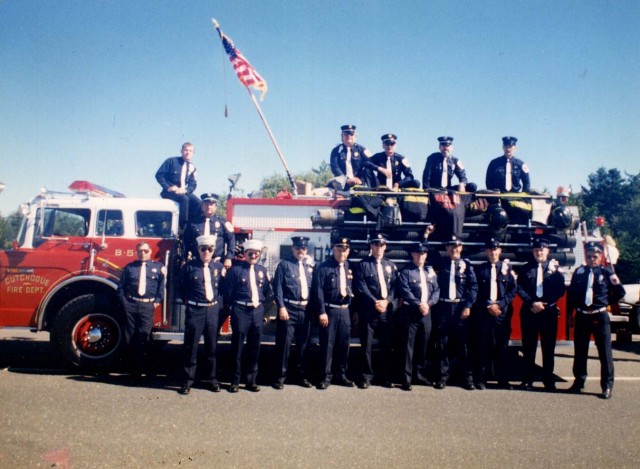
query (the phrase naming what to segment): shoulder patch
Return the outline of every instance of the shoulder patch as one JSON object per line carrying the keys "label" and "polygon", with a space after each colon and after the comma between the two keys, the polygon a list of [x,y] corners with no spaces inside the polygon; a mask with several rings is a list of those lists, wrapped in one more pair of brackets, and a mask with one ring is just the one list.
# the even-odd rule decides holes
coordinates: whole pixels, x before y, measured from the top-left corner
{"label": "shoulder patch", "polygon": [[459,160],[457,160],[456,164],[460,170],[464,170],[464,167],[461,161]]}
{"label": "shoulder patch", "polygon": [[614,285],[620,285],[620,283],[621,283],[619,278],[616,274],[612,274],[610,277],[611,283]]}
{"label": "shoulder patch", "polygon": [[403,157],[401,161],[403,165],[407,168],[410,168],[410,164],[407,158],[405,157]]}
{"label": "shoulder patch", "polygon": [[529,173],[529,169],[526,163],[523,163],[522,166],[522,171],[525,173]]}
{"label": "shoulder patch", "polygon": [[227,231],[229,232],[233,232],[234,230],[234,229],[233,225],[229,222],[227,220],[224,225]]}
{"label": "shoulder patch", "polygon": [[363,149],[363,153],[367,158],[368,156],[368,158],[372,156],[372,154],[368,149],[364,148]]}

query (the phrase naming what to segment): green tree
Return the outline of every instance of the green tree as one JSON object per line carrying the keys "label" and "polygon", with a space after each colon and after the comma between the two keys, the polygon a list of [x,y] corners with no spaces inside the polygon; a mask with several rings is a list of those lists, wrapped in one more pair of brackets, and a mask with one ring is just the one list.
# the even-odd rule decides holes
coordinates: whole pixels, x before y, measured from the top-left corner
{"label": "green tree", "polygon": [[[295,174],[293,177],[294,180],[301,180],[312,183],[313,187],[325,187],[328,182],[333,176],[331,172],[330,166],[326,161],[322,161],[318,168],[312,168],[311,171]],[[260,191],[263,197],[270,198],[275,197],[277,193],[284,189],[291,191],[291,187],[288,178],[284,175],[274,173],[273,175],[263,179],[260,185]]]}
{"label": "green tree", "polygon": [[18,233],[22,217],[19,211],[17,210],[9,216],[5,217],[0,214],[0,249],[8,249],[12,247],[13,242],[16,238]]}

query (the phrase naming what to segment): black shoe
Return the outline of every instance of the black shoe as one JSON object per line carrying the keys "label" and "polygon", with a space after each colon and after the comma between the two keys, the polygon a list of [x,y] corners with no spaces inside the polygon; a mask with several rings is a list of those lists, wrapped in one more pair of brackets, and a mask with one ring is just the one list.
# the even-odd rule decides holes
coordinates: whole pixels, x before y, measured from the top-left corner
{"label": "black shoe", "polygon": [[611,398],[612,396],[612,390],[611,388],[607,388],[605,389],[604,389],[600,397],[603,399],[607,400]]}
{"label": "black shoe", "polygon": [[277,390],[282,390],[284,388],[284,384],[281,382],[279,381],[272,383],[272,387]]}
{"label": "black shoe", "polygon": [[579,394],[582,392],[584,388],[584,384],[580,383],[581,382],[574,381],[574,382],[567,390],[568,393]]}
{"label": "black shoe", "polygon": [[471,391],[476,389],[476,387],[472,380],[471,382],[470,380],[466,382],[464,386],[465,389]]}
{"label": "black shoe", "polygon": [[521,389],[519,390],[529,391],[533,390],[533,384],[530,382],[522,382],[519,387]]}
{"label": "black shoe", "polygon": [[507,381],[501,381],[499,382],[498,383],[498,387],[501,389],[508,390],[512,390],[513,388],[513,386]]}
{"label": "black shoe", "polygon": [[412,385],[409,383],[405,383],[401,385],[401,389],[404,391],[411,391],[412,389]]}
{"label": "black shoe", "polygon": [[556,392],[557,390],[555,383],[548,383],[550,384],[545,384],[544,387],[546,392]]}
{"label": "black shoe", "polygon": [[482,382],[478,382],[480,383],[476,383],[475,386],[477,390],[486,390],[486,384]]}
{"label": "black shoe", "polygon": [[306,388],[310,388],[313,386],[308,380],[303,378],[303,379],[300,380],[300,386]]}
{"label": "black shoe", "polygon": [[219,384],[220,383],[214,382],[216,383],[207,383],[205,384],[205,388],[210,391],[216,393],[220,392],[221,388]]}
{"label": "black shoe", "polygon": [[187,395],[190,393],[191,389],[191,387],[190,386],[185,384],[186,385],[182,385],[178,391],[179,394],[183,395]]}
{"label": "black shoe", "polygon": [[370,385],[369,381],[363,381],[358,384],[358,388],[363,389],[367,389],[371,386]]}
{"label": "black shoe", "polygon": [[448,382],[444,380],[440,380],[434,385],[435,389],[442,390],[446,388],[447,383]]}
{"label": "black shoe", "polygon": [[418,385],[427,386],[433,386],[433,382],[429,381],[429,380],[417,378],[418,379],[414,379],[414,383]]}
{"label": "black shoe", "polygon": [[346,387],[354,387],[355,385],[356,384],[352,381],[345,377],[346,378],[342,378],[336,381],[336,384]]}
{"label": "black shoe", "polygon": [[254,383],[250,383],[245,386],[245,388],[246,390],[252,392],[259,392],[261,387]]}
{"label": "black shoe", "polygon": [[228,389],[228,392],[233,393],[237,393],[239,390],[239,385],[237,384],[231,384]]}
{"label": "black shoe", "polygon": [[326,380],[324,380],[317,385],[317,389],[321,390],[325,390],[330,386],[330,382]]}
{"label": "black shoe", "polygon": [[392,382],[390,381],[386,381],[382,383],[382,386],[385,388],[393,388],[394,386]]}

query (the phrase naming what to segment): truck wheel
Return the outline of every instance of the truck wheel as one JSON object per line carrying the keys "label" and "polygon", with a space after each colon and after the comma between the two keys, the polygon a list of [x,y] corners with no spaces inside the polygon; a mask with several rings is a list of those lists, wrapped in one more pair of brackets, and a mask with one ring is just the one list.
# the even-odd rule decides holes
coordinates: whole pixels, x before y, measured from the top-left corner
{"label": "truck wheel", "polygon": [[110,365],[118,356],[124,341],[124,334],[120,319],[120,311],[116,308],[109,308],[107,301],[100,301],[100,297],[93,294],[86,294],[70,301],[62,307],[55,321],[51,331],[51,341],[65,359],[74,365],[89,368],[100,368]]}

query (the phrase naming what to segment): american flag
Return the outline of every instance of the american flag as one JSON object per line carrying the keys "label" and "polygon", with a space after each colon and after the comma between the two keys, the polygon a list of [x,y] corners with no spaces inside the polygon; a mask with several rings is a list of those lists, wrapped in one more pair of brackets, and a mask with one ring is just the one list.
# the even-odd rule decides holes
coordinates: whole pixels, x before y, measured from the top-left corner
{"label": "american flag", "polygon": [[218,32],[223,44],[225,51],[228,55],[235,72],[242,84],[248,87],[252,87],[261,92],[260,99],[262,101],[268,88],[266,82],[249,62],[234,45],[232,40],[228,37],[220,30],[219,25],[215,19],[212,19],[215,28]]}

